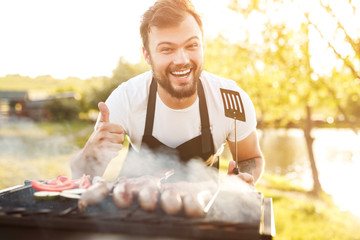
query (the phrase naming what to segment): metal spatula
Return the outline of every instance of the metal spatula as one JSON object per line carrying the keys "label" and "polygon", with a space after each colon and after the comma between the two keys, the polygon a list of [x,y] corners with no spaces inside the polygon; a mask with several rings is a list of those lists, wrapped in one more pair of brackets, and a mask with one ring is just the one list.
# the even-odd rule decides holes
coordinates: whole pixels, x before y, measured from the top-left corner
{"label": "metal spatula", "polygon": [[238,174],[239,173],[239,169],[237,155],[237,133],[236,120],[245,121],[246,121],[244,108],[243,105],[239,92],[227,89],[224,89],[220,88],[220,90],[224,106],[225,114],[225,116],[234,119],[235,129],[235,158],[236,166],[234,170],[234,174]]}

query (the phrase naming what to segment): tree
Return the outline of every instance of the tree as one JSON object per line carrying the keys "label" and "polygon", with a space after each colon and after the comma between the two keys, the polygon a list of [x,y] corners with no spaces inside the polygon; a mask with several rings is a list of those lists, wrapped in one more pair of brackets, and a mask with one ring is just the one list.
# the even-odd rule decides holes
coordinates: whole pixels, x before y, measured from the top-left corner
{"label": "tree", "polygon": [[[279,0],[263,0],[251,1],[246,3],[233,0],[229,3],[231,9],[242,15],[244,19],[249,19],[255,15],[257,22],[261,21],[262,28],[258,30],[263,39],[257,43],[250,43],[251,36],[243,37],[247,40],[238,43],[231,47],[239,50],[240,45],[247,49],[242,49],[243,54],[238,57],[231,56],[232,61],[236,62],[235,66],[241,65],[243,66],[228,75],[238,80],[239,85],[248,87],[247,92],[251,93],[262,120],[275,123],[279,126],[297,126],[303,129],[308,148],[308,153],[314,181],[313,191],[317,193],[321,191],[321,187],[318,177],[316,165],[312,148],[313,139],[311,133],[314,124],[312,115],[319,114],[325,116],[332,114],[343,118],[356,133],[356,127],[351,121],[349,108],[347,104],[351,101],[359,99],[360,81],[359,74],[360,64],[360,4],[354,1],[327,1],[323,0],[313,1],[309,6],[308,1],[292,0],[287,1]],[[334,65],[332,72],[322,73],[316,65],[316,49],[315,44],[319,42],[315,32],[323,39],[322,46],[331,50],[335,56],[343,62],[342,66]],[[338,4],[346,9],[345,15],[337,9]],[[297,27],[290,26],[289,21],[294,22],[296,16]],[[333,31],[328,33],[329,25]],[[353,21],[346,21],[349,16]],[[239,69],[246,72],[239,74]],[[242,80],[236,77],[244,78],[246,83]],[[290,20],[289,16],[294,16]]]}
{"label": "tree", "polygon": [[[316,13],[308,9],[302,9],[308,25],[313,27],[320,37],[337,59],[338,59],[342,62],[341,66],[333,69],[333,77],[343,85],[336,88],[322,78],[322,83],[328,90],[345,122],[350,126],[354,133],[359,134],[355,123],[353,119],[351,119],[351,106],[354,106],[354,101],[360,97],[359,91],[360,89],[360,23],[359,19],[360,13],[360,2],[350,1],[318,1],[323,18],[325,18],[327,22],[332,22],[334,26],[330,32],[327,27],[314,17]],[[346,101],[341,101],[337,94],[340,89],[342,93],[347,92],[350,97],[345,97]],[[348,77],[338,77],[346,75]],[[348,102],[350,98],[353,102]],[[347,111],[346,106],[350,107]]]}
{"label": "tree", "polygon": [[135,76],[149,69],[145,62],[140,62],[136,64],[132,64],[128,62],[123,58],[120,58],[118,65],[113,71],[113,77],[100,80],[103,81],[103,86],[100,88],[94,88],[90,91],[86,93],[84,98],[86,99],[87,105],[86,103],[88,109],[98,109],[97,104],[101,101],[105,101],[111,93],[117,86]]}
{"label": "tree", "polygon": [[70,98],[53,98],[53,99],[47,102],[45,106],[45,108],[48,112],[50,114],[51,120],[56,121],[65,121],[76,120],[78,119],[78,115],[80,111],[80,103],[76,99]]}

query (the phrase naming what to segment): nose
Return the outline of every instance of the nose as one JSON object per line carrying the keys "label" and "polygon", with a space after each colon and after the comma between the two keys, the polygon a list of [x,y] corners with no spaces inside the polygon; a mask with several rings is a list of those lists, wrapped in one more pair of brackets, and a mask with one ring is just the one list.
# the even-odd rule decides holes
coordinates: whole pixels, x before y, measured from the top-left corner
{"label": "nose", "polygon": [[181,48],[177,50],[176,53],[174,57],[173,63],[176,65],[183,65],[189,63],[189,59],[188,55],[184,49]]}

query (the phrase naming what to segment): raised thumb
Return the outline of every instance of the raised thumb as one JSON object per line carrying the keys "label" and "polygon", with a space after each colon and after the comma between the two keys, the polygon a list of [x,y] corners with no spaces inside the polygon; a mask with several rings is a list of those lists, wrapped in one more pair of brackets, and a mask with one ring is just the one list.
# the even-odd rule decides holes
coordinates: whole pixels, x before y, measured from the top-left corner
{"label": "raised thumb", "polygon": [[98,105],[99,110],[101,114],[100,121],[101,122],[109,122],[109,118],[110,112],[107,106],[104,102],[99,102]]}

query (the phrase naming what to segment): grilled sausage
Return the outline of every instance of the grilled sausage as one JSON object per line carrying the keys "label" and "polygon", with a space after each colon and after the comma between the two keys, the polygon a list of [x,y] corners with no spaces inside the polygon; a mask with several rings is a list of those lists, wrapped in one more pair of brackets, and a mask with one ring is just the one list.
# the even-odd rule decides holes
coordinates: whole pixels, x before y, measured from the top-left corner
{"label": "grilled sausage", "polygon": [[90,205],[94,205],[99,203],[108,196],[110,191],[105,181],[101,181],[94,184],[87,189],[81,196],[78,202],[78,207],[80,211],[83,211],[86,207]]}
{"label": "grilled sausage", "polygon": [[127,183],[125,179],[124,181],[120,181],[115,187],[113,191],[113,200],[116,205],[121,208],[127,208],[131,206],[134,201],[134,197],[132,193],[128,191],[127,192],[127,187],[126,185]]}
{"label": "grilled sausage", "polygon": [[157,188],[161,187],[160,186],[160,178],[148,175],[144,176],[143,176],[135,178],[127,178],[126,180],[127,182],[126,187],[127,191],[132,193],[133,195],[137,196],[143,187],[144,187],[150,184],[154,185]]}
{"label": "grilled sausage", "polygon": [[175,215],[179,213],[182,209],[182,200],[179,192],[176,191],[172,189],[168,189],[168,190],[163,191],[161,195],[161,206],[165,213],[169,214],[170,215]]}
{"label": "grilled sausage", "polygon": [[159,190],[157,186],[153,184],[148,184],[144,186],[143,186],[139,192],[138,197],[138,201],[141,208],[146,211],[153,211],[157,208],[159,197]]}
{"label": "grilled sausage", "polygon": [[207,204],[210,200],[212,196],[212,195],[209,191],[205,190],[200,192],[194,193],[188,192],[188,193],[184,195],[183,200],[184,207],[184,211],[187,216],[192,218],[196,218],[203,217],[205,213],[205,208]]}

